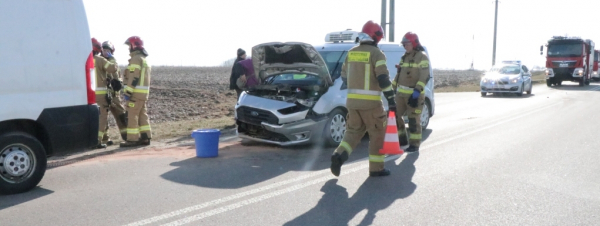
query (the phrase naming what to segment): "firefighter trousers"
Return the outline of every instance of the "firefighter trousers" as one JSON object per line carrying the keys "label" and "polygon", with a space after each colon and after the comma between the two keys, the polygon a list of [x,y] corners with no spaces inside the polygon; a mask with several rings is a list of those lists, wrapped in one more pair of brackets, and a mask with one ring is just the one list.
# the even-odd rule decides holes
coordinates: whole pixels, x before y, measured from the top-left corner
{"label": "firefighter trousers", "polygon": [[354,148],[358,145],[367,131],[369,135],[369,172],[376,172],[384,170],[384,155],[378,154],[383,145],[387,121],[387,115],[382,106],[372,109],[364,110],[348,109],[346,132],[345,132],[343,140],[337,148],[336,147],[335,153],[342,153],[343,151],[347,151],[349,156],[352,153]]}
{"label": "firefighter trousers", "polygon": [[138,142],[140,139],[143,140],[151,139],[151,130],[148,116],[146,110],[146,101],[140,100],[129,100],[126,105],[128,118],[127,133],[127,141]]}
{"label": "firefighter trousers", "polygon": [[[408,136],[409,144],[413,146],[419,147],[421,143],[422,138],[421,115],[424,103],[424,93],[421,94],[418,99],[418,105],[416,109],[408,105],[408,101],[411,95],[406,96],[406,95],[397,94],[395,98],[396,104],[396,112],[398,128],[398,135],[400,140],[404,140],[401,138]],[[407,114],[409,127],[408,130],[409,133],[407,134],[406,124],[403,118],[403,114]],[[405,143],[400,145],[406,145]]]}
{"label": "firefighter trousers", "polygon": [[122,139],[125,140],[126,138],[126,113],[118,97],[113,96],[110,106],[104,95],[97,95],[97,103],[99,106],[100,113],[99,122],[99,128],[98,139],[99,143],[104,144],[110,140],[108,133],[109,126],[108,125],[108,112],[111,112],[115,120],[120,132]]}

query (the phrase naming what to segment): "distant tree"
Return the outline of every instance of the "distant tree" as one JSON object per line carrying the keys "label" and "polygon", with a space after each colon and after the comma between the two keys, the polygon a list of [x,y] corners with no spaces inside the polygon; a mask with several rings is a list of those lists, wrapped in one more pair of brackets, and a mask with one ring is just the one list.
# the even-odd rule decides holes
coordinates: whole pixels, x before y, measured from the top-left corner
{"label": "distant tree", "polygon": [[[220,65],[223,66],[229,67],[233,66],[234,63],[237,58],[232,58],[230,59],[225,61]],[[252,57],[248,55],[246,59],[250,59]]]}

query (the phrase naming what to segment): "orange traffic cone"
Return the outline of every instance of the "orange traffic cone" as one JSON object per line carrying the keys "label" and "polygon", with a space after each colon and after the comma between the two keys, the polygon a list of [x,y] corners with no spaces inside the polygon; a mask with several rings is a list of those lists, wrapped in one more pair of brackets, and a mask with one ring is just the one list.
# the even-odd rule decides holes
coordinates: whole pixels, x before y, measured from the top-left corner
{"label": "orange traffic cone", "polygon": [[398,136],[398,132],[397,127],[395,112],[391,111],[389,113],[388,120],[385,137],[383,147],[379,152],[380,154],[395,155],[402,155],[404,152],[400,147]]}

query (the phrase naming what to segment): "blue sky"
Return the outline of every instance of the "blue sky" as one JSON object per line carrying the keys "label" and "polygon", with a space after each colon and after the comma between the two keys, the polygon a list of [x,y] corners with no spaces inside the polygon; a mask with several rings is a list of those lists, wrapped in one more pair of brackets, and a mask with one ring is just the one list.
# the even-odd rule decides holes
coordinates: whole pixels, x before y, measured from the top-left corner
{"label": "blue sky", "polygon": [[[237,48],[242,48],[249,52],[252,46],[265,42],[282,41],[298,41],[313,44],[322,44],[326,33],[348,29],[359,30],[367,20],[381,21],[381,0],[305,0],[301,1],[281,0],[231,0],[227,1],[187,0],[156,1],[148,0],[84,0],[92,37],[102,40],[111,40],[117,47],[115,55],[121,64],[127,64],[128,52],[123,43],[128,36],[137,35],[142,38],[149,53],[148,61],[153,65],[215,66],[235,56]],[[476,69],[488,69],[492,64],[494,16],[494,0],[395,0],[396,10],[395,43],[399,42],[403,34],[409,31],[417,33],[422,43],[428,47],[433,68],[458,69],[469,68],[472,60]],[[499,2],[498,17],[498,29],[496,62],[507,59],[521,59],[527,66],[544,65],[544,57],[539,54],[539,47],[554,35],[571,35],[593,40],[600,45],[600,14],[596,12],[600,6],[600,2],[589,0],[504,0]]]}

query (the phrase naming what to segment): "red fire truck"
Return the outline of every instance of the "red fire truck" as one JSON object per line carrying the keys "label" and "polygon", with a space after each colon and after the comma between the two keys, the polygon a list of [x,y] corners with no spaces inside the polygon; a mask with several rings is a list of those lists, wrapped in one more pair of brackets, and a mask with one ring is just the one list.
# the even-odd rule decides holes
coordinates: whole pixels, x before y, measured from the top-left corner
{"label": "red fire truck", "polygon": [[[585,40],[578,37],[553,36],[547,43],[546,68],[546,80],[547,86],[556,85],[561,85],[562,81],[568,81],[579,82],[579,86],[589,85],[594,66],[594,41],[587,39]],[[543,55],[543,46],[541,46],[541,50]]]}
{"label": "red fire truck", "polygon": [[594,59],[593,71],[592,76],[592,80],[596,81],[600,81],[600,72],[598,71],[599,67],[600,51],[600,50],[595,50]]}

